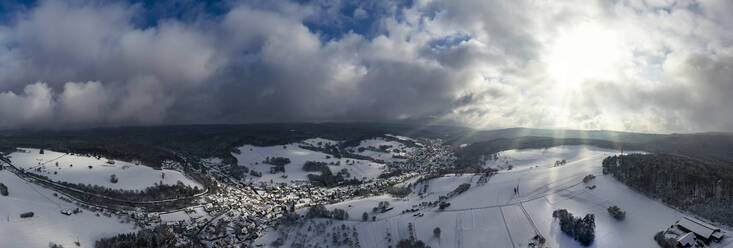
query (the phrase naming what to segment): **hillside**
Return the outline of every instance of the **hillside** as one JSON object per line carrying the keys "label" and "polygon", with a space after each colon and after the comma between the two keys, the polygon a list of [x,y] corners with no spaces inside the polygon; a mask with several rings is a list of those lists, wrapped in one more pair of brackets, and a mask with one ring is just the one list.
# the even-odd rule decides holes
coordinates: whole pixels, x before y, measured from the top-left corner
{"label": "hillside", "polygon": [[[317,137],[334,140],[357,142],[361,140],[391,134],[410,137],[439,138],[456,147],[467,146],[465,152],[457,151],[470,157],[490,154],[501,150],[523,148],[537,148],[559,145],[589,144],[607,148],[618,148],[643,150],[653,152],[673,153],[703,157],[726,161],[733,161],[733,135],[728,133],[666,134],[652,134],[595,130],[573,130],[517,128],[490,130],[477,130],[464,127],[431,125],[367,123],[283,123],[275,124],[201,125],[135,127],[103,128],[72,130],[10,130],[0,131],[0,152],[9,153],[18,147],[43,148],[63,152],[69,152],[129,161],[137,160],[148,166],[160,167],[165,160],[194,163],[201,158],[218,157],[224,159],[226,163],[234,164],[234,157],[230,155],[239,147],[246,144],[261,146],[283,145]],[[472,162],[476,158],[466,158]]]}
{"label": "hillside", "polygon": [[[687,215],[632,190],[609,175],[603,175],[600,162],[620,151],[587,146],[561,146],[545,149],[528,149],[503,151],[501,156],[513,169],[503,169],[486,181],[476,174],[450,174],[435,178],[405,182],[413,191],[404,198],[387,194],[362,198],[326,205],[327,210],[341,209],[347,213],[346,220],[306,217],[300,222],[279,227],[257,240],[255,244],[269,245],[276,241],[287,247],[354,247],[355,243],[362,247],[398,247],[401,240],[419,240],[432,247],[482,247],[489,243],[494,247],[528,247],[537,234],[544,236],[546,247],[582,247],[581,243],[561,232],[559,221],[551,216],[554,210],[563,209],[580,216],[592,213],[595,217],[596,230],[594,242],[589,247],[655,247],[654,234]],[[606,212],[609,206],[620,206],[627,214],[626,219],[620,222]],[[583,183],[583,178],[590,174],[595,175],[594,179]],[[451,204],[443,209],[436,202],[446,201]],[[298,214],[305,216],[310,210],[299,210]],[[557,160],[566,160],[565,164],[557,166]],[[377,208],[384,202],[388,203],[386,208]],[[717,247],[731,246],[731,242],[727,242]],[[458,190],[462,185],[468,185],[467,190]],[[513,194],[513,188],[518,188],[518,194]],[[441,230],[436,235],[435,228]]]}
{"label": "hillside", "polygon": [[[477,166],[483,163],[482,159],[500,151],[511,149],[543,148],[561,145],[591,145],[604,148],[631,150],[642,150],[655,153],[664,153],[675,154],[732,164],[733,158],[733,135],[725,133],[674,134],[670,135],[644,134],[638,134],[639,138],[631,133],[621,133],[598,131],[595,138],[575,138],[558,136],[554,137],[531,136],[511,137],[498,138],[459,145],[454,143],[458,160],[457,165],[463,167],[470,167]],[[570,132],[578,135],[584,132]],[[516,130],[510,134],[518,134]],[[612,134],[618,134],[618,136],[608,136]]]}

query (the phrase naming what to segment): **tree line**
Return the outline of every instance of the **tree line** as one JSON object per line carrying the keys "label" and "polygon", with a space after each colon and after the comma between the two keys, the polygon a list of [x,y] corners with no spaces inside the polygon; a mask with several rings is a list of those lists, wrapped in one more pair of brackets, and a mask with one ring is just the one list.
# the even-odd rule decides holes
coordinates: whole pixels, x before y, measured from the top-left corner
{"label": "tree line", "polygon": [[650,197],[660,199],[665,203],[681,209],[693,212],[703,217],[730,225],[733,225],[733,211],[729,210],[733,203],[733,166],[727,163],[669,154],[632,154],[628,155],[607,157],[603,162],[603,173],[611,175],[618,180],[632,188]]}

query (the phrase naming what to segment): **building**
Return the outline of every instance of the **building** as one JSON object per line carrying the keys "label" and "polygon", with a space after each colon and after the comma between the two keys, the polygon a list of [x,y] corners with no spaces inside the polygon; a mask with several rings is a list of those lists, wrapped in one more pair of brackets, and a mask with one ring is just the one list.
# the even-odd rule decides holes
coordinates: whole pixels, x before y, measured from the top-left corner
{"label": "building", "polygon": [[696,245],[697,241],[696,236],[694,233],[690,232],[687,233],[681,236],[677,239],[677,243],[678,247],[688,248],[689,247],[693,247]]}
{"label": "building", "polygon": [[684,217],[676,223],[679,229],[685,231],[693,233],[697,236],[698,239],[702,240],[707,243],[711,241],[719,242],[723,237],[723,232],[717,227],[711,225],[699,220],[692,218],[688,217]]}

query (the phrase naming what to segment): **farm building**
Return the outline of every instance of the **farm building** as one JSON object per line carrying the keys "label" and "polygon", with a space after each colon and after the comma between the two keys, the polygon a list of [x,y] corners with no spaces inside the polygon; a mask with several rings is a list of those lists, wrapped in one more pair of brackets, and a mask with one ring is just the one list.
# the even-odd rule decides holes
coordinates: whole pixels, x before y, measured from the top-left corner
{"label": "farm building", "polygon": [[693,218],[687,217],[683,217],[682,219],[676,222],[676,224],[679,228],[681,230],[693,233],[697,236],[697,238],[706,242],[714,241],[719,242],[723,237],[723,232],[717,227],[711,225],[699,220]]}

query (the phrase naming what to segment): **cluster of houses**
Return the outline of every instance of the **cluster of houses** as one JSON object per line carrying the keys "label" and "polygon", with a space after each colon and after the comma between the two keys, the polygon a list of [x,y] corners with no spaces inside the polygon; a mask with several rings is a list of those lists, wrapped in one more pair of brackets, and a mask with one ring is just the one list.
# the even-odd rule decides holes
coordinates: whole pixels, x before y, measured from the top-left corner
{"label": "cluster of houses", "polygon": [[403,170],[401,174],[386,178],[378,178],[365,181],[359,185],[352,185],[329,188],[312,186],[308,182],[284,184],[264,183],[257,185],[230,177],[227,173],[218,170],[213,165],[207,173],[219,180],[219,189],[217,193],[209,195],[197,201],[197,205],[182,210],[189,218],[188,220],[162,221],[160,213],[149,213],[139,210],[115,213],[122,217],[126,216],[142,227],[163,223],[181,228],[171,228],[172,234],[187,242],[191,242],[188,237],[195,236],[208,247],[226,247],[247,244],[270,229],[276,229],[287,217],[295,215],[295,210],[321,204],[330,204],[344,201],[361,196],[384,194],[390,187],[452,163],[451,151],[438,140],[421,140],[420,149],[413,149],[407,156],[407,160],[396,160],[389,163],[388,168],[395,170]]}
{"label": "cluster of houses", "polygon": [[453,166],[453,163],[456,159],[451,150],[443,144],[442,140],[438,139],[420,139],[421,149],[417,149],[415,150],[407,156],[408,159],[404,161],[398,161],[390,164],[390,168],[398,168],[402,170],[421,172],[428,172],[438,168],[445,168]]}
{"label": "cluster of houses", "polygon": [[435,167],[450,163],[450,151],[438,140],[423,140],[421,149],[414,149],[404,161],[398,160],[391,162],[388,167],[394,169],[398,169],[409,172],[387,178],[379,178],[366,181],[359,185],[352,185],[329,188],[312,186],[308,182],[285,184],[248,184],[241,180],[236,180],[223,173],[216,173],[216,170],[210,170],[209,174],[214,175],[220,180],[225,182],[217,193],[206,197],[203,206],[206,216],[188,223],[185,229],[190,230],[200,230],[197,235],[207,245],[211,247],[219,247],[246,243],[257,238],[269,229],[277,228],[281,221],[288,216],[292,216],[297,209],[305,208],[319,204],[329,204],[345,201],[359,196],[384,194],[388,188],[430,171]]}

